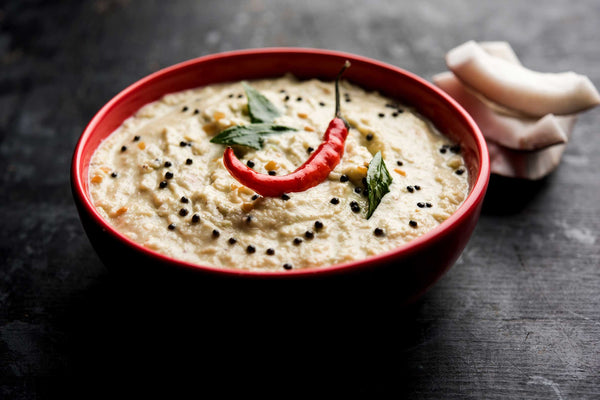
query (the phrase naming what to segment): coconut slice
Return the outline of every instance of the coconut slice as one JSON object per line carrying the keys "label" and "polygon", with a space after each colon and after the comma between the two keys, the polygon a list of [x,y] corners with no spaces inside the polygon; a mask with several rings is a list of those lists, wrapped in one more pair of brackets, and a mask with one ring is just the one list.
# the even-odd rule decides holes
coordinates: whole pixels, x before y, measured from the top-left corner
{"label": "coconut slice", "polygon": [[490,157],[490,166],[492,173],[503,176],[531,180],[537,180],[543,178],[557,168],[561,160],[562,155],[566,147],[566,144],[552,146],[542,150],[534,151],[518,151],[506,148],[489,140],[487,144]]}
{"label": "coconut slice", "polygon": [[534,71],[501,57],[495,56],[487,52],[479,45],[473,41],[469,41],[449,51],[446,55],[446,63],[449,69],[464,83],[490,100],[503,106],[535,117],[541,117],[547,114],[554,114],[561,115],[577,113],[600,104],[600,95],[592,83],[587,77],[573,72],[555,73],[543,73]]}
{"label": "coconut slice", "polygon": [[485,137],[505,147],[516,150],[537,150],[566,142],[576,120],[576,116],[556,116],[549,113],[540,119],[536,119],[525,117],[515,117],[499,114],[496,110],[485,103],[475,94],[461,83],[451,72],[444,72],[433,76],[433,82],[461,104],[473,118],[480,128]]}
{"label": "coconut slice", "polygon": [[[522,65],[516,54],[508,42],[502,41],[491,41],[489,42],[477,42],[482,49],[492,56],[500,58],[517,65]],[[522,118],[532,118],[525,113],[505,107],[491,101],[479,93],[466,87],[465,87],[482,102],[490,108],[499,114],[504,115]]]}
{"label": "coconut slice", "polygon": [[516,54],[508,42],[504,41],[490,41],[486,42],[477,42],[482,49],[492,56],[500,58],[505,60],[514,64],[521,65],[521,63]]}

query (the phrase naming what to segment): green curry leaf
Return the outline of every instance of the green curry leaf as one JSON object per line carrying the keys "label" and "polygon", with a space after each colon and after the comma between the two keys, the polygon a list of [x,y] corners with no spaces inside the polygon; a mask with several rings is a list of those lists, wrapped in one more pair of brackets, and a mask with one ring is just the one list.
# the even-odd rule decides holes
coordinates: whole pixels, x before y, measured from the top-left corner
{"label": "green curry leaf", "polygon": [[295,131],[297,129],[285,126],[267,123],[252,123],[254,124],[240,125],[233,126],[224,130],[210,140],[212,143],[216,143],[228,145],[240,145],[250,147],[257,150],[261,149],[263,146],[265,136],[275,134],[291,131]]}
{"label": "green curry leaf", "polygon": [[389,173],[381,156],[381,152],[377,152],[369,164],[367,175],[368,201],[368,211],[366,216],[367,220],[371,217],[384,195],[389,192],[389,186],[392,182],[392,178]]}
{"label": "green curry leaf", "polygon": [[245,90],[248,101],[248,110],[250,117],[252,123],[271,123],[277,117],[281,115],[280,111],[262,94],[243,81],[242,84]]}

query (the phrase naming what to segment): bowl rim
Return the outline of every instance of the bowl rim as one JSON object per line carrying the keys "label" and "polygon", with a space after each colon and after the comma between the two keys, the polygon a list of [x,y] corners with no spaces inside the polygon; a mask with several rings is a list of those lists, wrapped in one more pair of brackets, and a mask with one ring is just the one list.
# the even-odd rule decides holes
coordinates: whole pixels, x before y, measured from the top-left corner
{"label": "bowl rim", "polygon": [[[400,254],[409,255],[421,249],[436,237],[444,237],[452,232],[452,227],[461,224],[482,203],[490,177],[490,166],[489,155],[485,139],[478,126],[468,112],[455,100],[438,87],[417,75],[394,65],[366,57],[342,51],[302,47],[266,47],[235,50],[210,54],[191,59],[168,66],[150,74],[129,85],[114,96],[100,108],[85,127],[76,144],[71,163],[71,184],[74,195],[94,222],[103,230],[134,250],[144,253],[164,263],[193,270],[198,270],[222,276],[257,278],[284,278],[334,275],[344,271],[352,271],[385,263]],[[386,69],[415,81],[451,105],[458,117],[463,119],[473,134],[479,156],[478,174],[466,198],[456,211],[446,220],[431,230],[418,237],[385,252],[357,260],[308,268],[276,271],[267,271],[247,270],[192,263],[169,256],[147,248],[129,238],[110,225],[99,213],[94,206],[89,191],[85,190],[82,173],[83,161],[83,149],[98,125],[123,99],[131,95],[141,88],[163,77],[198,64],[216,60],[244,56],[271,54],[278,53],[310,54],[331,57],[344,57]]]}

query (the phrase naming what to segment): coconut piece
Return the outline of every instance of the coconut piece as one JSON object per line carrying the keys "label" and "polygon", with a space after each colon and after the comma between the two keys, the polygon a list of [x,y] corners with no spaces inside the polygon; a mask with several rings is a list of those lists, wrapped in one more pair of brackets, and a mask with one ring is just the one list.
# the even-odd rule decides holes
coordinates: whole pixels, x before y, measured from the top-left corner
{"label": "coconut piece", "polygon": [[600,95],[592,83],[587,77],[573,72],[553,73],[542,73],[528,69],[523,66],[486,52],[480,45],[473,41],[469,41],[449,51],[446,55],[446,63],[449,69],[464,83],[490,100],[507,108],[536,117],[541,117],[547,114],[555,114],[559,115],[572,114],[580,112],[600,104]]}
{"label": "coconut piece", "polygon": [[532,180],[537,180],[543,178],[557,168],[561,160],[562,155],[566,147],[566,144],[557,145],[536,151],[520,151],[509,149],[491,141],[487,141],[487,144],[490,157],[490,168],[492,173],[502,176]]}
{"label": "coconut piece", "polygon": [[549,113],[540,119],[535,119],[527,117],[517,117],[502,115],[483,101],[457,79],[452,72],[447,71],[433,76],[433,82],[461,104],[473,118],[480,128],[485,137],[505,147],[516,150],[537,150],[547,147],[567,142],[568,138],[576,119],[575,115],[565,116],[556,116]]}
{"label": "coconut piece", "polygon": [[486,42],[477,42],[482,49],[492,56],[500,58],[505,60],[514,64],[521,65],[521,63],[516,54],[508,42],[504,41],[490,41]]}
{"label": "coconut piece", "polygon": [[[490,41],[488,42],[477,42],[483,50],[492,56],[500,58],[517,65],[522,65],[516,54],[508,42],[502,41]],[[532,118],[523,112],[522,112],[507,108],[491,101],[479,93],[467,87],[464,87],[474,95],[483,103],[499,114],[521,118]]]}

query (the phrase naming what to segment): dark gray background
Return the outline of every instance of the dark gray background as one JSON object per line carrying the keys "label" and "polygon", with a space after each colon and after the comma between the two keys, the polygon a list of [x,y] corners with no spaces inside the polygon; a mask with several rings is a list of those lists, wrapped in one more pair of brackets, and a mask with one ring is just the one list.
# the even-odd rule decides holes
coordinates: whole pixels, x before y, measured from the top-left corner
{"label": "dark gray background", "polygon": [[[95,1],[13,1],[0,3],[0,302],[0,399],[51,397],[83,376],[94,377],[105,372],[188,372],[195,376],[193,382],[203,389],[215,377],[234,378],[221,389],[236,387],[239,376],[260,376],[253,387],[263,390],[273,384],[273,375],[286,376],[287,393],[319,383],[332,382],[336,390],[389,393],[395,397],[424,398],[461,398],[600,399],[600,167],[600,109],[582,113],[559,169],[540,182],[522,182],[492,177],[481,220],[463,256],[432,290],[408,310],[398,309],[392,299],[360,302],[337,298],[333,287],[325,305],[314,301],[305,307],[297,298],[276,297],[271,305],[241,297],[224,287],[219,296],[193,301],[162,291],[137,291],[114,280],[95,255],[79,222],[69,188],[70,159],[79,134],[97,110],[121,89],[157,69],[201,55],[235,49],[272,46],[300,46],[340,50],[371,57],[409,70],[427,79],[445,69],[443,53],[467,40],[508,40],[526,67],[547,72],[570,70],[587,75],[600,87],[600,1],[260,1],[155,1],[99,0]],[[88,390],[106,386],[96,381]]]}

